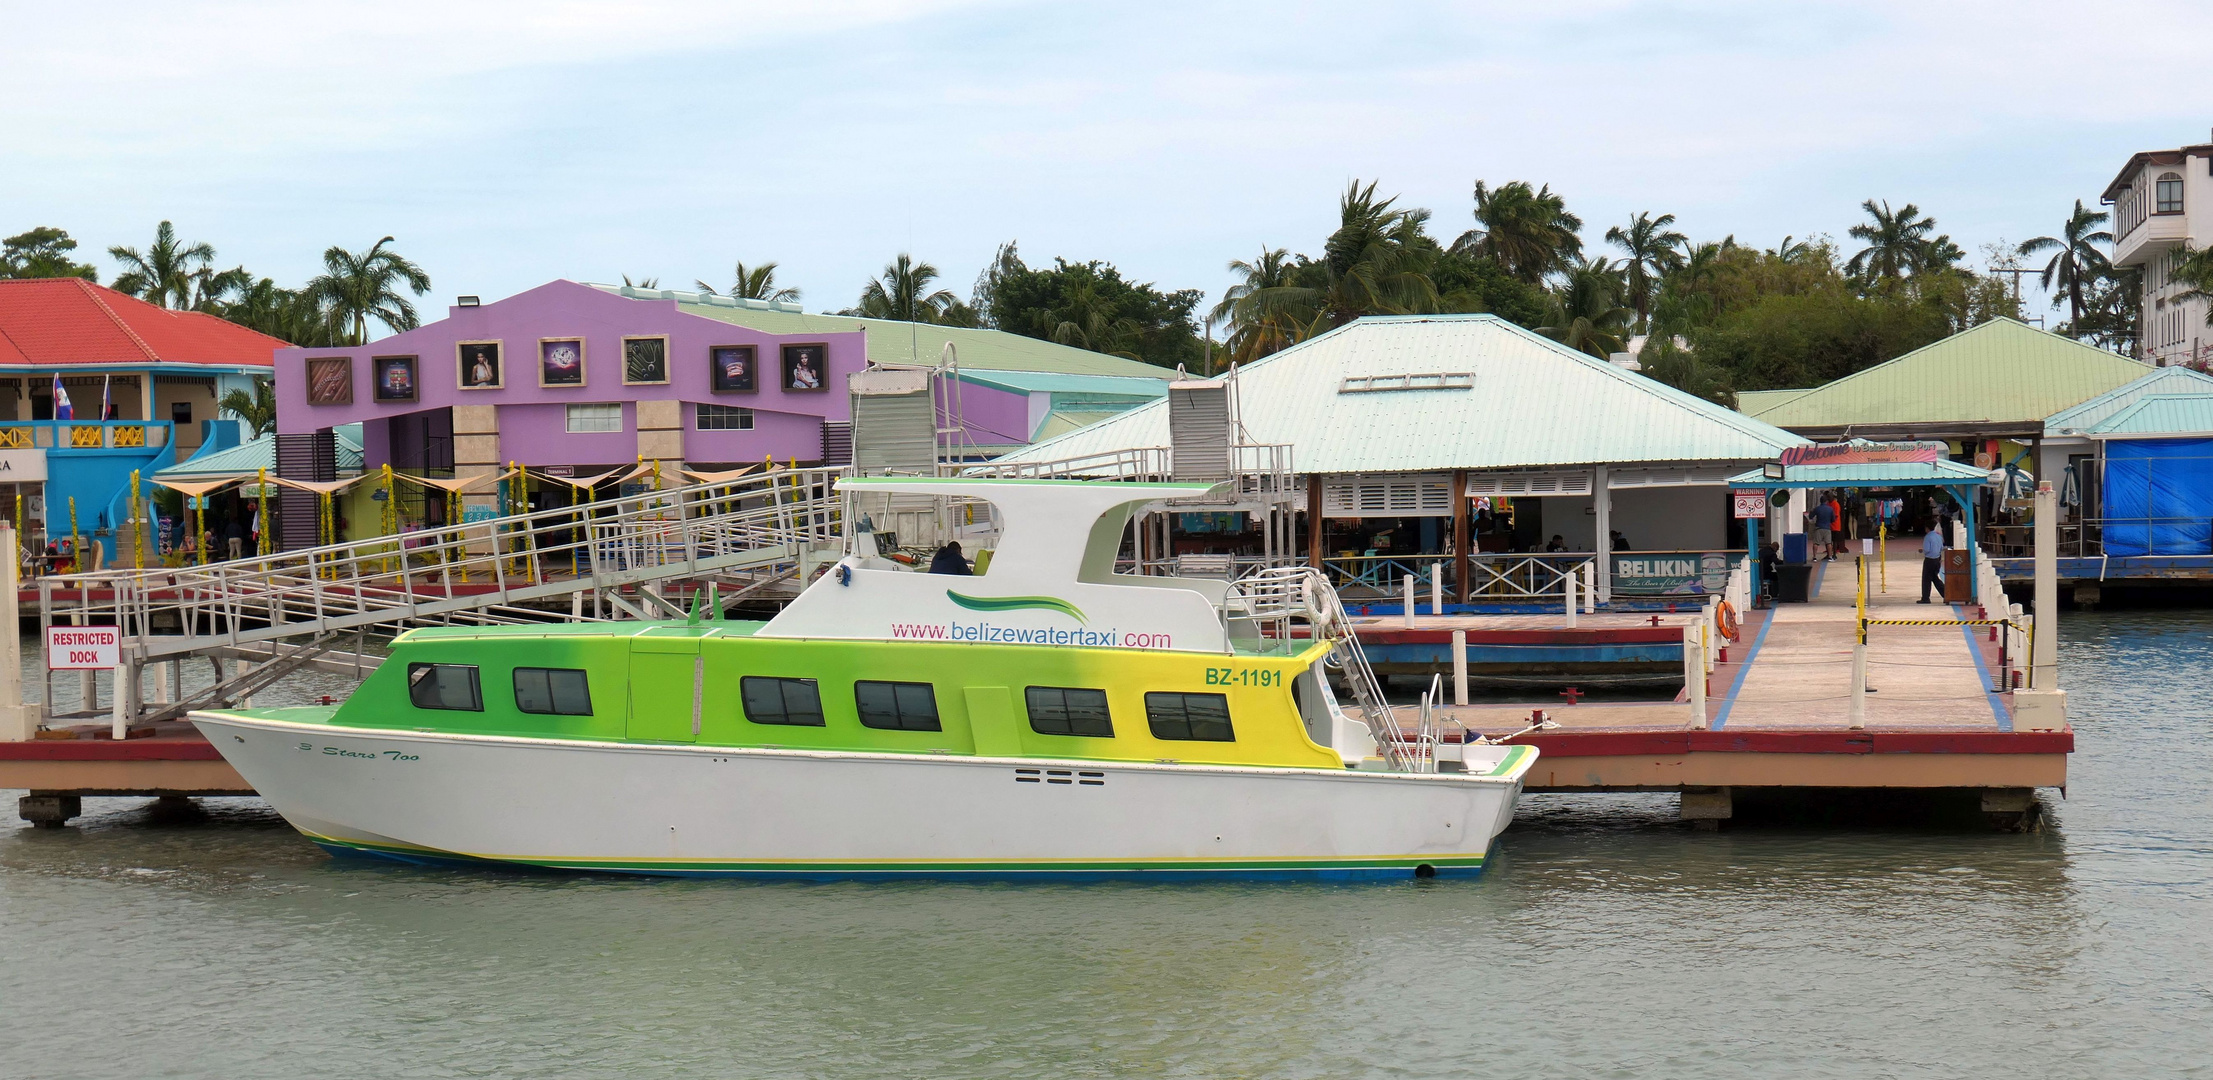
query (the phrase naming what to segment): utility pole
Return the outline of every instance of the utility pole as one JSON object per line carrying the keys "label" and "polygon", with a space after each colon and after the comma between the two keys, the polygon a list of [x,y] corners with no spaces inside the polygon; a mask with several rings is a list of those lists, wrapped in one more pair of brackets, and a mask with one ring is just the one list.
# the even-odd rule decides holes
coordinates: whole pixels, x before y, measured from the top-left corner
{"label": "utility pole", "polygon": [[[2013,298],[2016,310],[2020,311],[2022,304],[2021,275],[2041,272],[2030,268],[1995,266],[1988,266],[1985,271],[1993,275],[2002,274],[2011,275],[2013,280],[2012,285]],[[2034,322],[2041,329],[2045,321],[2043,316],[2024,316],[2025,320]]]}

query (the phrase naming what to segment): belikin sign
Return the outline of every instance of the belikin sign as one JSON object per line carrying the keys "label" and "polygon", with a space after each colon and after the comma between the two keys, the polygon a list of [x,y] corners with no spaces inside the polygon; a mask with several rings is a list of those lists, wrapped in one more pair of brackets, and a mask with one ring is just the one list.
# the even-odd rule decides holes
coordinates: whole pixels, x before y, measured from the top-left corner
{"label": "belikin sign", "polygon": [[1788,447],[1783,450],[1780,459],[1783,466],[1812,465],[1851,465],[1889,463],[1933,463],[1946,458],[1948,449],[1945,443],[1929,441],[1882,443],[1855,440],[1851,442]]}

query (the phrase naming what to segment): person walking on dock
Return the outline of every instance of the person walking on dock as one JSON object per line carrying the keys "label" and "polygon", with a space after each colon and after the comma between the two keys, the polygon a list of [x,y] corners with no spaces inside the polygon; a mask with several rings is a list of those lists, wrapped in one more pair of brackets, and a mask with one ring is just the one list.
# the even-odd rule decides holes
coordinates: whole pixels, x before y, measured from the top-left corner
{"label": "person walking on dock", "polygon": [[1944,536],[1945,530],[1943,521],[1939,519],[1924,536],[1922,543],[1923,562],[1921,580],[1921,604],[1931,604],[1930,593],[1932,585],[1942,592],[1941,573],[1945,543]]}

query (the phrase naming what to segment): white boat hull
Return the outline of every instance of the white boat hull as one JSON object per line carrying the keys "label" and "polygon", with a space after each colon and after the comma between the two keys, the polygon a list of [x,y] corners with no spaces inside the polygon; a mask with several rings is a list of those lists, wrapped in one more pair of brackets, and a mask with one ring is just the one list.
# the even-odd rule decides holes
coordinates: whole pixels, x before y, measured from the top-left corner
{"label": "white boat hull", "polygon": [[1469,762],[1486,773],[1401,774],[1349,771],[722,748],[473,736],[347,728],[203,711],[191,717],[236,769],[294,826],[327,848],[413,861],[481,860],[560,869],[651,874],[835,878],[890,876],[1061,876],[1402,877],[1475,872],[1511,816],[1534,749],[1490,747],[1494,760]]}

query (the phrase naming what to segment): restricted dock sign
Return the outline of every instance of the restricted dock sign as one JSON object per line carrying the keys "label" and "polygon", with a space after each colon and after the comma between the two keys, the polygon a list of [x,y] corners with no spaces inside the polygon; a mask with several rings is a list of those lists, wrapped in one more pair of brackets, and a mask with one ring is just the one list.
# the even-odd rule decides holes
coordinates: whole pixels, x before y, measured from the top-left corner
{"label": "restricted dock sign", "polygon": [[1734,515],[1735,519],[1747,519],[1764,517],[1767,512],[1767,494],[1761,490],[1734,489],[1733,493]]}
{"label": "restricted dock sign", "polygon": [[120,630],[113,626],[53,626],[48,629],[48,666],[50,670],[83,670],[112,669],[120,666]]}

